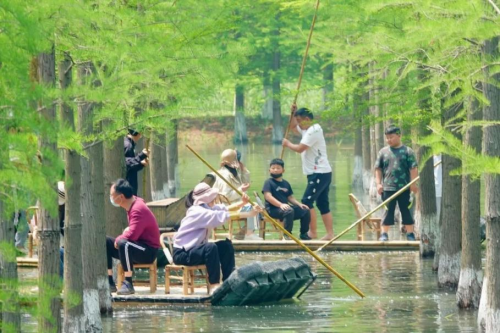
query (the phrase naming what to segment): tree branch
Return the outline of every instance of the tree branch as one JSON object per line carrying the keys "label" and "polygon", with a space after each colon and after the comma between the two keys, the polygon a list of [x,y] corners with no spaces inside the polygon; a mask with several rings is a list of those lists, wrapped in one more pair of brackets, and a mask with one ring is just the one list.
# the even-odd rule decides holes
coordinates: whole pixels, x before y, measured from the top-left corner
{"label": "tree branch", "polygon": [[500,15],[500,11],[499,7],[495,4],[493,0],[488,0],[488,1],[492,6],[494,8],[498,15]]}

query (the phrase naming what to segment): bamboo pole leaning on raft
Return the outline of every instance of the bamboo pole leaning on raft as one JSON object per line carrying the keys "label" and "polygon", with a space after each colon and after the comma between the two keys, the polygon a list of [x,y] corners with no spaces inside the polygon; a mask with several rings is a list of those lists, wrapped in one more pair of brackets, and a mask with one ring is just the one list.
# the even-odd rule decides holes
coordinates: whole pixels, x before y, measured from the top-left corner
{"label": "bamboo pole leaning on raft", "polygon": [[[309,33],[306,47],[302,62],[298,81],[296,91],[292,105],[296,104],[301,85],[303,75],[307,58],[308,53],[310,46],[312,36],[317,16],[320,0],[317,0],[315,8],[315,11],[311,26]],[[284,138],[286,139],[288,135],[290,128],[291,121],[293,116],[293,112],[291,111],[288,125],[286,129]],[[282,147],[280,158],[283,159],[284,151],[284,147]]]}
{"label": "bamboo pole leaning on raft", "polygon": [[[410,187],[414,183],[419,180],[420,176],[418,176],[410,182],[387,199],[362,217],[352,224],[350,226],[335,237],[316,250],[317,253],[327,246],[331,244],[349,231],[353,228],[358,224],[370,216],[375,212],[385,205],[393,200]],[[442,163],[442,161],[440,161],[433,166],[435,167]]]}
{"label": "bamboo pole leaning on raft", "polygon": [[[271,217],[269,215],[266,210],[263,210],[263,214],[279,229],[288,236],[307,252],[312,256],[326,268],[346,284],[360,296],[364,299],[365,294],[355,286],[348,281],[341,275],[330,266],[321,258],[314,252],[305,245],[298,239],[290,233],[275,220]],[[185,146],[221,179],[225,182],[235,191],[241,196],[244,194],[236,188],[229,182],[216,170],[205,160],[196,152],[188,145]],[[256,204],[249,198],[249,202],[252,206]]]}

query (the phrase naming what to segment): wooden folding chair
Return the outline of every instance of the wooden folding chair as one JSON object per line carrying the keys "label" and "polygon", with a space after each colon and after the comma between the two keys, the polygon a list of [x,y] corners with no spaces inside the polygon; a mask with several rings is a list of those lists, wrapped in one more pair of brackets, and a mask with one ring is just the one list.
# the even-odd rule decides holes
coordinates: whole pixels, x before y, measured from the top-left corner
{"label": "wooden folding chair", "polygon": [[[373,217],[369,216],[362,221],[357,225],[357,240],[360,240],[364,241],[365,227],[368,226],[371,230],[376,232],[377,240],[380,236],[381,230],[381,218]],[[360,202],[353,193],[349,194],[349,198],[354,207],[357,218],[359,219],[368,213],[368,212],[361,202]]]}
{"label": "wooden folding chair", "polygon": [[[231,216],[230,220],[226,223],[225,223],[219,227],[212,229],[212,239],[216,240],[217,239],[222,239],[227,238],[232,241],[234,233],[233,227],[236,226],[238,227],[237,235],[245,234],[247,227],[247,222],[246,218],[239,218],[237,214],[230,214]],[[230,204],[229,200],[223,195],[219,193],[217,203],[222,204],[229,206]]]}

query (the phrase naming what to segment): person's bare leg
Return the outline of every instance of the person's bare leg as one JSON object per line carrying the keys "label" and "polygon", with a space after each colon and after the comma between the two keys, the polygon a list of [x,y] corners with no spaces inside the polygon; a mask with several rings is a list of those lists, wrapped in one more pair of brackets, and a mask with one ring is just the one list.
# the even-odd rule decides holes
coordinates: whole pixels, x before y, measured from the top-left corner
{"label": "person's bare leg", "polygon": [[388,226],[382,225],[382,232],[384,233],[388,233],[390,228],[390,226]]}
{"label": "person's bare leg", "polygon": [[333,218],[331,212],[322,215],[322,219],[327,233],[324,237],[321,238],[321,240],[330,240],[334,238],[333,227]]}
{"label": "person's bare leg", "polygon": [[317,237],[317,216],[314,208],[310,209],[310,223],[309,227],[308,236],[312,239],[316,239]]}
{"label": "person's bare leg", "polygon": [[414,231],[414,225],[405,225],[407,233],[413,233]]}

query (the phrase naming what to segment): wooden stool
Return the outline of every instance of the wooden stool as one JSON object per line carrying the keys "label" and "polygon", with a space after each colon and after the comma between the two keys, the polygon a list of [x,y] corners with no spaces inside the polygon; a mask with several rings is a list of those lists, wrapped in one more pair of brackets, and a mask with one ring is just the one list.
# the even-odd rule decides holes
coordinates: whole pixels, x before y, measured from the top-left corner
{"label": "wooden stool", "polygon": [[[210,284],[208,280],[208,274],[205,265],[188,266],[182,265],[168,264],[165,268],[165,293],[168,294],[170,293],[170,287],[177,285],[177,286],[182,285],[183,289],[183,295],[193,294],[195,286],[206,286],[207,290],[207,294],[210,294]],[[196,281],[196,279],[203,279],[205,282]]]}
{"label": "wooden stool", "polygon": [[[216,240],[217,239],[223,239],[227,238],[232,241],[233,237],[233,230],[234,226],[238,226],[238,233],[246,233],[247,225],[247,218],[239,218],[239,210],[236,211],[230,211],[230,218],[228,222],[223,224],[219,227],[213,228],[212,231],[212,239]],[[232,203],[223,195],[219,193],[216,203],[221,204],[228,206]],[[243,226],[241,226],[240,222],[243,222]]]}
{"label": "wooden stool", "polygon": [[[155,293],[157,289],[157,262],[156,259],[153,263],[149,264],[134,264],[134,268],[149,269],[149,280],[146,281],[142,280],[138,280],[134,281],[134,285],[150,285],[150,293]],[[119,289],[124,279],[124,270],[120,262],[117,268],[118,269],[117,278],[117,285]]]}
{"label": "wooden stool", "polygon": [[[160,244],[161,244],[166,257],[170,263],[165,266],[165,294],[170,294],[170,287],[176,285],[181,285],[183,288],[183,294],[186,295],[193,294],[195,286],[206,286],[207,290],[207,294],[210,294],[210,283],[209,283],[207,270],[205,265],[188,266],[182,265],[177,265],[173,263],[172,255],[173,253],[173,238],[176,233],[171,232],[167,233],[162,233],[160,237]],[[196,279],[201,279],[205,282],[196,281]],[[164,244],[166,240],[167,244]]]}
{"label": "wooden stool", "polygon": [[[371,229],[376,232],[377,241],[379,239],[381,232],[381,218],[373,217],[369,216],[357,225],[357,240],[361,240],[364,241],[365,226],[367,226]],[[354,194],[349,194],[349,198],[354,207],[357,218],[359,219],[368,213],[368,212],[361,202],[356,198]]]}

